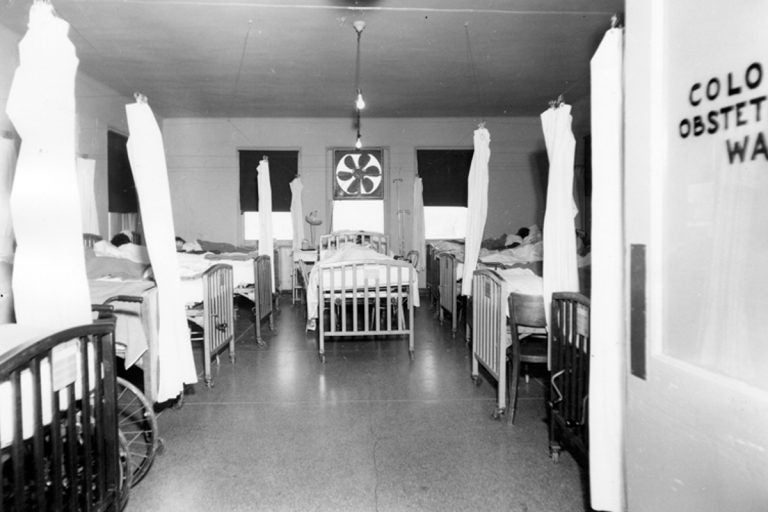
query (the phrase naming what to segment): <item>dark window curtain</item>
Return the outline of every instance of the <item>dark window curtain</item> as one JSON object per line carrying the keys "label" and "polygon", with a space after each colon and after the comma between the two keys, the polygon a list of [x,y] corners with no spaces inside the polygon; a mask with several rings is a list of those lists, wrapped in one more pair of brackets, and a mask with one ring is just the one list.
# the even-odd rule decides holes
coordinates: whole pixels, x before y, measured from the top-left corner
{"label": "dark window curtain", "polygon": [[240,183],[240,206],[241,212],[252,211],[258,211],[258,174],[257,170],[259,163],[265,155],[269,159],[270,181],[272,195],[272,212],[290,212],[291,198],[290,182],[298,175],[298,151],[256,150],[239,150]]}
{"label": "dark window curtain", "polygon": [[417,150],[417,165],[418,173],[422,179],[424,206],[467,206],[468,184],[468,177],[473,153],[473,149],[454,150],[437,149],[433,150]]}
{"label": "dark window curtain", "polygon": [[137,193],[129,161],[127,149],[127,137],[112,131],[108,131],[108,145],[107,149],[108,171],[108,211],[115,213],[134,213],[139,211]]}

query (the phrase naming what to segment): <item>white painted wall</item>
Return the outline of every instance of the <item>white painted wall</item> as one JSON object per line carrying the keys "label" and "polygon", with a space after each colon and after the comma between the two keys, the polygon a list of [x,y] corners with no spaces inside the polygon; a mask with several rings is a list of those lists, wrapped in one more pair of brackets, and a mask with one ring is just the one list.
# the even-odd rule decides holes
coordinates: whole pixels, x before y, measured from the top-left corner
{"label": "white painted wall", "polygon": [[[326,223],[320,228],[327,231],[330,163],[328,149],[334,147],[350,147],[355,141],[350,118],[322,118],[218,119],[186,118],[164,120],[163,129],[177,234],[183,237],[238,243],[242,241],[239,210],[238,181],[238,149],[298,149],[304,192],[304,211],[319,209]],[[536,155],[545,152],[539,117],[529,118],[491,118],[485,123],[491,134],[489,213],[485,236],[493,236],[516,231],[518,227],[542,222],[545,195],[541,185],[541,171],[536,168]],[[410,209],[417,148],[472,148],[477,120],[462,118],[397,119],[363,119],[362,131],[364,143],[371,147],[383,147],[388,150],[389,186],[388,228],[394,247],[398,246],[396,211],[392,179],[402,178],[399,209]],[[410,217],[405,216],[404,221],[407,246],[410,239]]]}

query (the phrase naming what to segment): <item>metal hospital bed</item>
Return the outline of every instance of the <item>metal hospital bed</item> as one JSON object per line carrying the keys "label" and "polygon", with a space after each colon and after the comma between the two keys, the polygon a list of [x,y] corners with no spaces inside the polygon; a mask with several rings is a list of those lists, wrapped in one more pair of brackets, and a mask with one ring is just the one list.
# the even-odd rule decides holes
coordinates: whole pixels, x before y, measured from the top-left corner
{"label": "metal hospital bed", "polygon": [[562,447],[569,447],[577,458],[586,461],[588,450],[588,412],[590,349],[590,299],[580,293],[564,292],[557,292],[552,295],[551,361],[550,394],[550,429],[549,444],[551,457],[557,463]]}
{"label": "metal hospital bed", "polygon": [[[387,256],[388,240],[385,235],[367,232],[342,232],[321,236],[318,262],[313,266],[310,286],[317,286],[318,351],[321,361],[325,361],[325,339],[357,338],[367,336],[408,336],[410,357],[414,357],[413,307],[418,304],[418,282],[415,269],[407,260],[396,260]],[[349,245],[369,248],[377,258],[327,262],[322,259],[328,250],[340,250]]]}
{"label": "metal hospital bed", "polygon": [[191,330],[192,336],[192,341],[202,341],[203,347],[204,369],[204,379],[206,386],[212,387],[214,383],[212,374],[211,363],[214,359],[219,365],[221,352],[228,348],[230,361],[234,364],[235,360],[235,351],[233,285],[232,267],[227,264],[217,264],[208,268],[199,279],[202,290],[202,296],[200,301],[188,301],[187,319],[197,327]]}
{"label": "metal hospital bed", "polygon": [[0,332],[6,351],[0,355],[0,400],[3,413],[0,423],[0,489],[0,511],[50,510],[120,510],[127,502],[131,480],[127,443],[124,434],[118,429],[117,390],[114,347],[114,318],[103,318],[88,325],[83,325],[47,335],[24,333],[24,328],[11,324],[0,326]]}
{"label": "metal hospital bed", "polygon": [[247,299],[253,303],[254,327],[254,336],[257,344],[263,345],[264,343],[261,333],[261,324],[267,318],[270,330],[274,332],[274,315],[276,312],[276,298],[272,291],[273,275],[271,269],[271,263],[270,256],[266,255],[261,255],[253,258],[253,267],[254,281],[253,285],[235,288],[235,293]]}

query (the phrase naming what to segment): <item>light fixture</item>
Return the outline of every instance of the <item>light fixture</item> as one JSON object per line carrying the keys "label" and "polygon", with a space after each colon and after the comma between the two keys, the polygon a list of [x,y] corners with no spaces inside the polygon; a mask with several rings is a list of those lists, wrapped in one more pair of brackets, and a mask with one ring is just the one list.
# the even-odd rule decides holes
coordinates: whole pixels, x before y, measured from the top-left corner
{"label": "light fixture", "polygon": [[355,78],[355,88],[356,92],[355,107],[355,120],[357,133],[357,137],[355,147],[358,150],[362,148],[362,141],[360,132],[361,124],[360,117],[361,111],[366,107],[360,86],[360,42],[362,32],[366,25],[364,21],[359,20],[352,23],[357,35],[356,57]]}

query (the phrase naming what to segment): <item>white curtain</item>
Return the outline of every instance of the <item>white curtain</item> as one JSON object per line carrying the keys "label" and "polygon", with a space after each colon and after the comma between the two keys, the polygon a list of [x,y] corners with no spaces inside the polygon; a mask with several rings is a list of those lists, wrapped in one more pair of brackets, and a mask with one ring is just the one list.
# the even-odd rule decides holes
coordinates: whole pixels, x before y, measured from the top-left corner
{"label": "white curtain", "polygon": [[16,152],[15,141],[9,138],[0,138],[0,324],[10,323],[13,321],[12,266],[14,254],[14,239],[10,205],[11,190],[16,162]]}
{"label": "white curtain", "polygon": [[543,286],[545,313],[549,325],[551,298],[553,292],[562,291],[579,291],[575,229],[574,218],[578,212],[573,197],[573,175],[575,142],[571,129],[571,107],[565,103],[558,107],[550,108],[541,114],[542,125],[549,163],[546,208],[543,225]]}
{"label": "white curtain", "polygon": [[424,203],[423,202],[423,183],[421,177],[416,177],[414,181],[412,228],[412,247],[419,252],[419,259],[418,270],[424,269],[426,259],[425,240]]}
{"label": "white curtain", "polygon": [[[272,221],[272,196],[268,161],[265,157],[259,164],[257,169],[258,173],[257,182],[258,186],[259,206],[259,255],[269,255],[272,269],[272,274],[274,277],[274,247]],[[272,287],[273,294],[275,290],[275,283],[273,278]]]}
{"label": "white curtain", "polygon": [[616,28],[607,32],[591,61],[592,187],[592,240],[591,249],[592,277],[591,292],[591,352],[589,393],[590,477],[592,507],[597,510],[615,512],[625,510],[624,482],[623,437],[625,382],[624,279],[623,272],[624,264],[623,199],[623,30]]}
{"label": "white curtain", "polygon": [[473,273],[476,268],[487,216],[489,171],[488,166],[490,155],[490,136],[488,130],[483,127],[478,127],[474,133],[474,150],[468,178],[468,191],[467,214],[464,269],[461,294],[467,296],[471,295],[471,289]]}
{"label": "white curtain", "polygon": [[88,233],[99,234],[99,228],[94,187],[95,175],[95,160],[91,159],[78,157],[76,161],[76,166],[77,172],[82,221],[82,229],[83,233]]}
{"label": "white curtain", "polygon": [[175,235],[165,155],[161,134],[152,110],[145,101],[126,105],[127,120],[130,134],[127,145],[129,159],[140,205],[145,221],[143,225],[145,241],[158,290],[159,330],[159,352],[158,356],[159,378],[157,397],[160,402],[175,398],[183,391],[183,385],[198,382],[196,374],[180,279],[175,243]]}
{"label": "white curtain", "polygon": [[300,178],[296,177],[290,182],[291,195],[291,204],[290,208],[293,234],[293,251],[301,249],[303,240],[305,239],[304,228],[304,220],[302,196],[303,185]]}
{"label": "white curtain", "polygon": [[[17,245],[12,278],[16,319],[19,324],[33,324],[53,331],[77,325],[91,323],[91,306],[83,250],[77,180],[75,168],[75,78],[78,62],[74,47],[67,37],[69,24],[54,15],[51,4],[36,2],[31,5],[28,31],[19,44],[20,64],[15,73],[7,104],[7,112],[22,140],[10,200],[10,208]],[[55,263],[51,259],[51,248],[56,250]]]}

